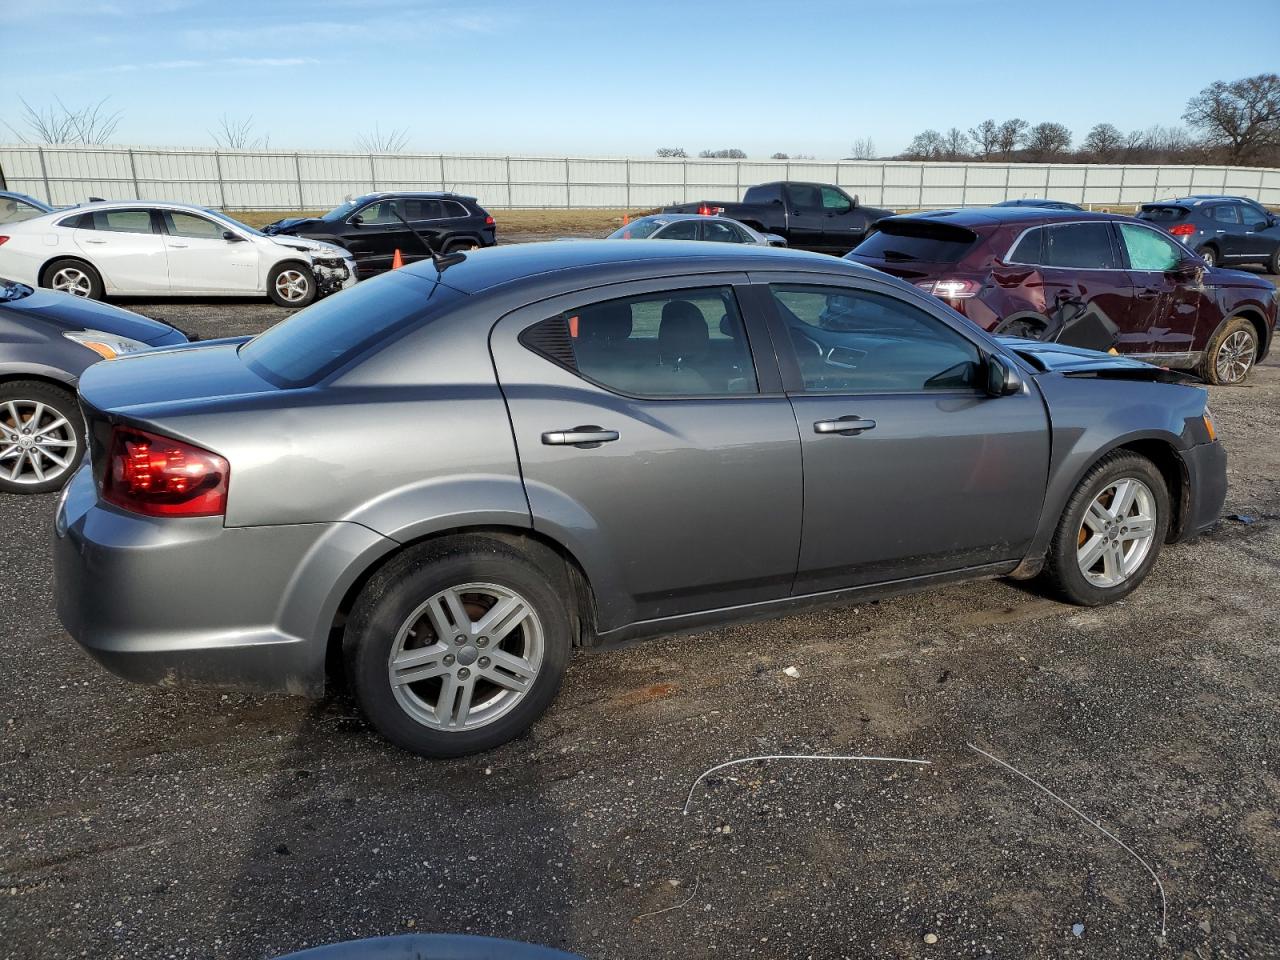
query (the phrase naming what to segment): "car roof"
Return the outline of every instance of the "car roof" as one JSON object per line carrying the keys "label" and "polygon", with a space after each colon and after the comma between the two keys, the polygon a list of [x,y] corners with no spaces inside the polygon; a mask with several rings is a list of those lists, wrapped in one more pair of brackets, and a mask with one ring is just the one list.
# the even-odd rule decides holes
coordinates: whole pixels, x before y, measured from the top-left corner
{"label": "car roof", "polygon": [[350,198],[350,202],[370,201],[385,198],[449,199],[470,201],[474,202],[478,199],[473,196],[464,195],[449,191],[378,191]]}
{"label": "car roof", "polygon": [[826,255],[761,246],[669,240],[638,240],[622,243],[594,239],[535,242],[487,248],[465,254],[465,259],[438,273],[433,260],[423,259],[401,269],[429,280],[440,279],[445,285],[466,293],[475,293],[510,284],[539,283],[554,275],[558,282],[568,285],[581,282],[584,287],[599,283],[658,276],[676,276],[709,272],[742,272],[761,269],[870,275],[888,280],[873,269]]}
{"label": "car roof", "polygon": [[1013,206],[948,209],[916,212],[884,218],[876,222],[924,220],[949,223],[966,228],[987,229],[998,225],[1013,224],[1031,226],[1039,223],[1089,221],[1134,221],[1132,217],[1099,211],[1063,210],[1045,207],[1023,206]]}

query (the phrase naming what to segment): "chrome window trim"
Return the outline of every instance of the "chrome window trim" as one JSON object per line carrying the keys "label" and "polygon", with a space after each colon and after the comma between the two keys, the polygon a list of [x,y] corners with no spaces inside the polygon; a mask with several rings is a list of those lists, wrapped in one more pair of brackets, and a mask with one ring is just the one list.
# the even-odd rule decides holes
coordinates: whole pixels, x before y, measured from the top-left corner
{"label": "chrome window trim", "polygon": [[1039,263],[1027,263],[1010,259],[1011,255],[1026,234],[1033,230],[1081,224],[1100,224],[1108,228],[1116,221],[1082,220],[1074,221],[1055,221],[1033,225],[1023,230],[1015,239],[1001,259],[1005,264],[1022,266],[1041,267],[1051,269],[1086,270],[1097,272],[1128,272],[1128,267],[1062,267]]}
{"label": "chrome window trim", "polygon": [[[1187,258],[1181,256],[1181,252],[1189,252],[1189,248],[1185,246],[1165,232],[1140,221],[1131,223],[1126,221],[1115,221],[1117,227],[1125,226],[1136,227],[1155,233],[1159,238],[1174,246],[1179,252],[1178,263]],[[1128,266],[1126,272],[1157,273],[1163,274],[1168,271],[1154,270],[1144,270]],[[1122,232],[1118,231],[1121,251],[1127,263],[1129,259],[1128,252],[1124,245]]]}

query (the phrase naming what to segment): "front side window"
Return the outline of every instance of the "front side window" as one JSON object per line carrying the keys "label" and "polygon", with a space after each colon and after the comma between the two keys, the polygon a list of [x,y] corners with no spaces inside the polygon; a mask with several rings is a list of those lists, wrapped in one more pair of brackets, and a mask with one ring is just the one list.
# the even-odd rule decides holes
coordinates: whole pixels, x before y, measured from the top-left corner
{"label": "front side window", "polygon": [[226,228],[207,219],[186,213],[174,211],[163,211],[168,233],[172,236],[197,239],[221,239]]}
{"label": "front side window", "polygon": [[823,207],[821,191],[815,186],[807,184],[789,184],[786,188],[791,205],[794,209],[809,211],[820,211]]}
{"label": "front side window", "polygon": [[1234,225],[1239,225],[1241,221],[1239,206],[1235,204],[1221,204],[1212,208],[1211,212],[1212,218],[1217,222]]}
{"label": "front side window", "polygon": [[93,212],[93,229],[100,231],[106,231],[126,233],[149,234],[153,232],[150,210],[100,210]]}
{"label": "front side window", "polygon": [[397,200],[381,200],[368,205],[359,212],[362,224],[367,226],[378,225],[397,224],[401,222],[396,215],[398,211]]}
{"label": "front side window", "polygon": [[1109,224],[1105,222],[1092,222],[1051,225],[1046,228],[1046,239],[1041,264],[1054,267],[1082,269],[1120,269],[1112,242]]}
{"label": "front side window", "polygon": [[821,190],[822,207],[829,212],[838,213],[844,213],[851,209],[851,203],[848,197],[842,192],[831,187],[823,186]]}
{"label": "front side window", "polygon": [[805,392],[872,393],[973,390],[979,383],[983,360],[977,346],[922,309],[890,295],[850,288],[773,285],[771,289],[797,359]]}
{"label": "front side window", "polygon": [[1181,250],[1177,243],[1151,229],[1127,223],[1119,224],[1122,239],[1131,269],[1137,271],[1163,272],[1173,269],[1182,259]]}
{"label": "front side window", "polygon": [[680,220],[671,223],[660,231],[660,238],[666,240],[698,240],[698,220]]}
{"label": "front side window", "polygon": [[646,217],[634,221],[621,227],[610,235],[609,239],[644,239],[650,237],[670,221],[660,218],[650,218]]}
{"label": "front side window", "polygon": [[[606,301],[570,310],[531,327],[520,337],[526,346],[574,370],[579,375],[613,391],[632,396],[656,398],[718,396],[759,392],[741,314],[731,287],[714,287],[671,291]],[[556,344],[554,350],[543,345]]]}

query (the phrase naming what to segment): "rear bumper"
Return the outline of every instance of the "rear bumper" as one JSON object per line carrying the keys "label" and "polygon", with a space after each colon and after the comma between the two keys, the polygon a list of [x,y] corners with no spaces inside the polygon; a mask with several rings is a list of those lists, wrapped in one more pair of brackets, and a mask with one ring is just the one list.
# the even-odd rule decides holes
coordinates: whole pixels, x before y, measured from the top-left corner
{"label": "rear bumper", "polygon": [[1184,540],[1198,535],[1212,526],[1220,519],[1227,492],[1227,455],[1221,443],[1215,441],[1194,446],[1182,453],[1182,459],[1187,472],[1185,519],[1177,539]]}
{"label": "rear bumper", "polygon": [[313,695],[323,693],[328,632],[340,600],[358,572],[352,566],[393,544],[356,523],[327,523],[225,528],[221,518],[161,519],[134,515],[99,504],[89,468],[81,468],[65,489],[56,514],[54,551],[57,613],[68,633],[110,672],[136,682],[166,685],[192,683]]}

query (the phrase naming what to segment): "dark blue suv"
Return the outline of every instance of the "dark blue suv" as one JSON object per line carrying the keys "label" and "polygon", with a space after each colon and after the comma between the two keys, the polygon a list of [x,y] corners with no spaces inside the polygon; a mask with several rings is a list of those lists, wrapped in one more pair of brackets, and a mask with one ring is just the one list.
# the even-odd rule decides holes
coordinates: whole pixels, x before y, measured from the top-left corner
{"label": "dark blue suv", "polygon": [[1211,195],[1195,195],[1184,198],[1145,204],[1136,216],[1160,226],[1206,260],[1211,265],[1264,264],[1270,274],[1280,273],[1280,220],[1255,200],[1242,197]]}

